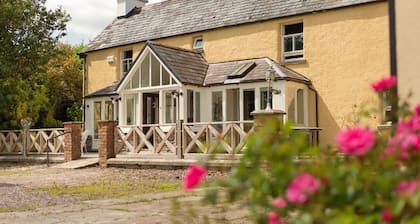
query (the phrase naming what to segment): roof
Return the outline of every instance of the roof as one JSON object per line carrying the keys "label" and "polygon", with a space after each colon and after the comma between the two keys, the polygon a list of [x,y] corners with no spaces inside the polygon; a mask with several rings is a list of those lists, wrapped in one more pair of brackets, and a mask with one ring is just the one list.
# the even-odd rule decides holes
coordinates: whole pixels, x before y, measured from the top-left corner
{"label": "roof", "polygon": [[90,94],[85,96],[85,98],[91,98],[100,97],[109,96],[118,95],[118,93],[116,91],[118,84],[118,82],[116,82],[111,85],[94,92]]}
{"label": "roof", "polygon": [[[209,69],[208,69],[206,78],[202,86],[208,86],[228,84],[235,83],[242,83],[264,81],[266,80],[266,73],[270,67],[273,67],[275,74],[275,80],[283,80],[300,82],[310,84],[311,82],[308,78],[281,65],[268,58],[259,58],[255,59],[251,59],[209,64]],[[255,63],[255,67],[254,67],[246,74],[241,78],[233,79],[229,79],[228,76],[241,66],[250,63]]]}
{"label": "roof", "polygon": [[145,45],[149,46],[159,57],[163,62],[171,71],[177,78],[181,83],[185,84],[198,85],[202,85],[206,76],[206,73],[208,68],[208,64],[204,58],[198,52],[184,49],[180,48],[171,47],[151,42],[149,42]]}
{"label": "roof", "polygon": [[357,5],[366,3],[384,1],[382,0],[228,0],[167,0],[167,1],[144,6],[139,9],[133,10],[133,13],[126,17],[117,18],[109,25],[95,38],[88,44],[82,53],[119,46],[184,34],[192,33],[224,27],[263,21],[273,19],[326,10]]}

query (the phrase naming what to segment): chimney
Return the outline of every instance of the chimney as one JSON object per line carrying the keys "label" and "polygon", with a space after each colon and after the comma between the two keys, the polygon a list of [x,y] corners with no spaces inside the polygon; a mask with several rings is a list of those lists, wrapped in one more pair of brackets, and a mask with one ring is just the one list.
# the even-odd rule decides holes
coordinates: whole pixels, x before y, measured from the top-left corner
{"label": "chimney", "polygon": [[117,17],[119,17],[126,16],[133,8],[137,7],[141,7],[148,3],[148,0],[117,0]]}

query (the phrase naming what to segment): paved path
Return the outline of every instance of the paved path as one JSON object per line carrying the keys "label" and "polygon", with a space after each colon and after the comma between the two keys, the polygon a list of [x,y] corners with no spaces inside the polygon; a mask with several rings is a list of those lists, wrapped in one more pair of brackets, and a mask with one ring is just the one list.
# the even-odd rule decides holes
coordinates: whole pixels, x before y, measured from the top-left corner
{"label": "paved path", "polygon": [[182,192],[165,193],[142,195],[117,199],[89,201],[79,202],[75,204],[40,208],[32,211],[5,213],[0,213],[0,224],[22,223],[41,224],[62,224],[66,223],[77,224],[86,224],[91,223],[98,224],[139,223],[144,224],[173,223],[174,219],[182,223],[203,223],[198,219],[188,218],[192,216],[180,215],[172,215],[173,200],[176,198],[181,206],[181,214],[187,214],[188,206],[195,206],[197,213],[202,214],[207,214],[210,218],[223,217],[227,220],[223,223],[250,223],[243,220],[247,213],[245,209],[232,206],[223,209],[206,206],[199,206],[201,197],[195,195],[201,192],[196,192],[193,194]]}

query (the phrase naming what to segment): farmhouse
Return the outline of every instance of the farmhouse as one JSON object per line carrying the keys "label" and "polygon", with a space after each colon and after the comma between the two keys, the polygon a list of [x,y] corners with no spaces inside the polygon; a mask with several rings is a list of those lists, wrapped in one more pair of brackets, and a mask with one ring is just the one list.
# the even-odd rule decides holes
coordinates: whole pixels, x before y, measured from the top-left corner
{"label": "farmhouse", "polygon": [[[252,129],[253,111],[274,109],[285,112],[284,120],[294,122],[296,127],[310,132],[321,130],[315,137],[320,145],[333,144],[335,132],[352,121],[354,115],[363,105],[378,106],[379,101],[368,84],[390,73],[388,1],[379,0],[216,0],[212,1],[190,0],[170,0],[148,5],[146,0],[118,0],[118,17],[90,42],[81,54],[85,60],[84,77],[84,122],[86,133],[93,138],[93,147],[97,148],[99,120],[118,120],[119,136],[127,141],[126,150],[136,153],[144,151],[175,152],[175,133],[182,133],[184,152],[196,152],[208,135],[218,132],[224,136],[230,130],[235,132],[227,141],[232,142],[227,152],[235,152],[242,143],[241,139]],[[386,111],[371,115],[368,125],[379,125],[384,121]]]}

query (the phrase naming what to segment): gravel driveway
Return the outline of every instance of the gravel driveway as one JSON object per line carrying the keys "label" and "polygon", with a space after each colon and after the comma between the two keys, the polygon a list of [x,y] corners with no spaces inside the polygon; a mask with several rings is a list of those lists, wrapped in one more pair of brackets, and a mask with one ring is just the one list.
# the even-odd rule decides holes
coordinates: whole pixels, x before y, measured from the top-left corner
{"label": "gravel driveway", "polygon": [[[120,223],[141,223],[167,223],[170,209],[170,200],[163,200],[166,193],[148,194],[119,198],[106,198],[89,202],[77,195],[57,195],[51,194],[41,189],[53,186],[78,186],[85,183],[90,183],[96,181],[135,181],[139,182],[150,181],[175,182],[181,183],[185,170],[133,169],[126,169],[112,168],[102,169],[94,167],[76,170],[66,169],[60,169],[43,165],[21,165],[5,163],[0,163],[0,223],[25,223],[29,221],[32,223],[114,223],[109,221],[113,213],[120,218],[121,213],[134,213],[129,209],[136,205],[142,209],[143,220],[149,220],[150,222],[145,221],[141,222],[133,221],[134,217],[140,217],[135,212],[133,217],[126,214],[128,219],[122,219]],[[103,217],[107,217],[107,221],[99,222],[93,221],[102,215],[99,215],[89,219],[78,219],[71,221],[67,219],[71,214],[71,210],[78,214],[85,206],[87,211],[101,213],[102,205],[110,207],[122,205],[126,206],[123,208],[117,208]],[[208,178],[218,178],[226,176],[226,173],[218,171],[209,171]],[[176,197],[188,197],[184,200],[189,200],[198,201],[198,197],[185,195],[182,191],[178,191]],[[65,219],[61,218],[57,219],[59,215],[52,212],[47,212],[52,210],[66,212],[70,215]],[[157,221],[160,219],[148,219],[148,211],[160,217],[166,217],[163,222]],[[142,197],[135,202],[128,202],[137,197]],[[164,210],[160,209],[161,206],[167,207]],[[43,219],[44,216],[50,219]],[[90,208],[95,205],[93,210]],[[133,204],[128,207],[127,204]],[[156,200],[152,199],[157,196]]]}

